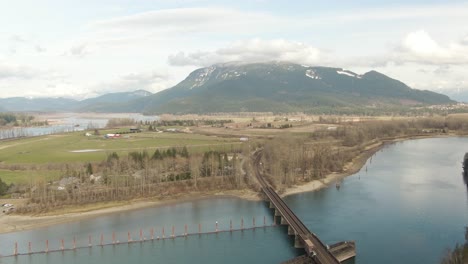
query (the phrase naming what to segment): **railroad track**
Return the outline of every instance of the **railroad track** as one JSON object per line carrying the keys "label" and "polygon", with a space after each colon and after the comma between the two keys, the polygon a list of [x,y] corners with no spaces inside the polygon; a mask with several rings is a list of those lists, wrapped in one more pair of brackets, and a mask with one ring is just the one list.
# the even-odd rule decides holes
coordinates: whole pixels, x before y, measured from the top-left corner
{"label": "railroad track", "polygon": [[308,241],[310,241],[312,245],[307,251],[309,252],[309,256],[317,263],[322,264],[336,264],[341,263],[329,251],[327,246],[313,233],[310,231],[294,213],[284,201],[276,192],[272,187],[265,179],[261,173],[259,167],[262,154],[262,150],[260,150],[255,152],[254,157],[254,164],[256,177],[261,186],[262,190],[278,211],[285,220],[300,238],[304,244],[309,245]]}

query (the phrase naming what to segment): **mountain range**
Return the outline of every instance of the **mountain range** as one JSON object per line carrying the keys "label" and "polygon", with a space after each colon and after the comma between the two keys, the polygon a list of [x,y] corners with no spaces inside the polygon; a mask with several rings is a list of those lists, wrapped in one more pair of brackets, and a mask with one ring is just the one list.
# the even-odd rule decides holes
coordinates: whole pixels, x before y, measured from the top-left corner
{"label": "mountain range", "polygon": [[378,72],[371,71],[361,75],[341,68],[319,67],[312,67],[283,62],[273,62],[269,63],[226,63],[198,69],[189,74],[185,79],[175,86],[155,94],[142,90],[124,93],[113,93],[80,101],[62,98],[43,98],[39,99],[13,98],[0,99],[0,106],[9,111],[66,111],[89,112],[137,112],[153,114],[168,113],[182,114],[187,113],[234,112],[248,111],[253,112],[313,112],[317,110],[332,109],[403,107],[455,103],[448,96],[430,91],[412,89],[405,84]]}

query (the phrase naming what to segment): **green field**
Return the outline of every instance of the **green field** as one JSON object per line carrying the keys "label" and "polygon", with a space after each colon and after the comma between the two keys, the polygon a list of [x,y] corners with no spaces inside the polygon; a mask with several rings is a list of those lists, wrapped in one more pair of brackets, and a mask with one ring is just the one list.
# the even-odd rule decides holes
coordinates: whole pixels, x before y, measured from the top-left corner
{"label": "green field", "polygon": [[35,171],[27,170],[18,170],[14,171],[6,170],[0,170],[0,179],[8,184],[14,183],[15,184],[29,184],[38,181],[42,180],[47,181],[58,180],[61,176],[59,171],[47,170],[33,170]]}
{"label": "green field", "polygon": [[[38,164],[72,162],[92,162],[104,160],[109,152],[116,152],[120,154],[124,154],[130,151],[137,151],[146,150],[149,152],[153,151],[157,148],[180,147],[186,146],[191,151],[199,151],[223,147],[228,149],[239,144],[238,138],[224,138],[194,134],[172,133],[148,133],[127,134],[115,139],[106,139],[102,136],[93,136],[87,137],[82,133],[74,133],[44,136],[31,138],[0,142],[0,162],[4,164]],[[72,151],[95,150],[88,152],[74,152]],[[103,130],[102,134],[107,133]]]}
{"label": "green field", "polygon": [[[99,162],[105,160],[109,152],[116,152],[120,155],[125,155],[129,152],[146,150],[151,154],[158,148],[181,147],[186,146],[190,152],[200,152],[210,150],[219,150],[230,151],[240,147],[240,143],[237,137],[235,138],[218,137],[195,134],[173,133],[156,133],[148,132],[122,135],[121,138],[107,139],[102,136],[85,136],[83,132],[52,135],[11,140],[0,141],[0,165],[4,165],[2,170],[0,166],[0,178],[8,184],[12,183],[19,184],[28,184],[34,181],[41,180],[58,180],[64,173],[57,170],[49,170],[44,166],[38,166],[41,169],[31,170],[29,166],[34,164],[41,165],[67,163]],[[101,131],[101,134],[110,133],[115,133],[115,131]],[[9,170],[4,168],[16,167],[17,164],[19,169]],[[88,152],[85,150],[94,150]]]}

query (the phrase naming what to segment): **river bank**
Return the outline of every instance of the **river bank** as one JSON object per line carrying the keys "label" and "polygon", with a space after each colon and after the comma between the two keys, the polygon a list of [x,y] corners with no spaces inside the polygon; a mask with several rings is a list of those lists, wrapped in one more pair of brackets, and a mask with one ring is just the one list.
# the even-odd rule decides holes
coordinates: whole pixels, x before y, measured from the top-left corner
{"label": "river bank", "polygon": [[[47,215],[34,215],[30,216],[20,215],[10,215],[0,214],[0,233],[6,233],[32,229],[91,218],[109,214],[145,208],[161,206],[203,199],[208,199],[224,197],[236,197],[242,199],[256,201],[262,200],[260,194],[250,189],[239,190],[200,192],[189,193],[177,196],[172,196],[167,199],[159,200],[149,198],[130,201],[106,203],[85,206],[78,208],[70,208],[59,211],[55,211],[51,214]],[[366,161],[387,144],[394,142],[405,140],[435,137],[434,135],[431,136],[416,136],[387,139],[375,142],[370,142],[364,147],[362,152],[345,166],[343,172],[329,174],[324,179],[316,180],[300,185],[293,186],[280,193],[283,197],[299,193],[315,191],[328,186],[342,179],[347,176],[355,174],[365,165]]]}

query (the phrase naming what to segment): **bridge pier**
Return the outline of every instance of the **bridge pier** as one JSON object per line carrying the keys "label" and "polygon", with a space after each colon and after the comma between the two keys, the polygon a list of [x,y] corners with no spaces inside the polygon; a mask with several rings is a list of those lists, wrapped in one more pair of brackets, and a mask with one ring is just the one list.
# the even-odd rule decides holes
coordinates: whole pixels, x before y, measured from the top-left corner
{"label": "bridge pier", "polygon": [[288,228],[288,235],[296,235],[297,234],[293,228],[289,225]]}
{"label": "bridge pier", "polygon": [[294,246],[296,248],[304,248],[304,244],[302,240],[299,235],[295,235]]}
{"label": "bridge pier", "polygon": [[269,208],[271,209],[275,209],[275,208],[274,204],[270,201],[269,202]]}
{"label": "bridge pier", "polygon": [[280,224],[283,225],[289,225],[289,224],[284,217],[281,217],[281,221]]}
{"label": "bridge pier", "polygon": [[274,213],[275,216],[280,216],[281,217],[282,216],[280,212],[280,211],[275,208]]}

